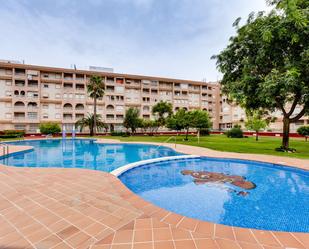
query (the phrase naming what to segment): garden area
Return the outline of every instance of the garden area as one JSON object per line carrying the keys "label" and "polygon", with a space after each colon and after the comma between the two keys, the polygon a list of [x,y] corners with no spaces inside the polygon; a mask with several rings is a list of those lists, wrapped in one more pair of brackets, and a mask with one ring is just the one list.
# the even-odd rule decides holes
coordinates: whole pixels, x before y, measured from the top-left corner
{"label": "garden area", "polygon": [[[234,152],[239,153],[247,153],[260,154],[291,157],[298,158],[309,159],[309,143],[303,139],[297,138],[290,138],[290,143],[291,147],[295,148],[296,152],[292,153],[282,152],[277,151],[274,149],[280,146],[282,138],[276,137],[261,137],[259,141],[257,142],[254,137],[234,138],[229,138],[224,135],[217,135],[201,136],[199,144],[196,136],[190,135],[188,141],[185,141],[185,135],[180,135],[176,137],[176,144],[184,144],[194,146],[198,146],[220,151]],[[107,136],[97,138],[105,138],[118,139],[124,142],[153,142],[164,143],[171,136],[132,136],[128,137],[114,136]],[[169,143],[174,143],[174,139],[170,139]]]}

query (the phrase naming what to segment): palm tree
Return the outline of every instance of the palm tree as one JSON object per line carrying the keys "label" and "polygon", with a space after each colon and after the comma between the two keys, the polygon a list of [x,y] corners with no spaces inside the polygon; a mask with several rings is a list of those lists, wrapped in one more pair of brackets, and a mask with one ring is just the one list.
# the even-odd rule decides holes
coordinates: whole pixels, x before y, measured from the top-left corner
{"label": "palm tree", "polygon": [[94,126],[96,123],[96,127],[99,131],[103,129],[107,129],[107,125],[102,121],[102,119],[101,115],[97,114],[95,119],[93,114],[88,114],[88,116],[83,118],[79,120],[75,123],[75,127],[81,131],[82,132],[85,127],[89,127],[90,132],[90,136],[93,136],[94,134]]}
{"label": "palm tree", "polygon": [[[97,115],[97,99],[103,97],[104,95],[105,88],[103,80],[101,76],[97,76],[93,75],[95,76],[91,76],[89,84],[87,86],[87,91],[90,97],[93,98],[94,102],[94,109],[93,116],[96,117]],[[90,132],[92,135],[96,135],[97,125],[97,119],[93,119],[94,122]]]}

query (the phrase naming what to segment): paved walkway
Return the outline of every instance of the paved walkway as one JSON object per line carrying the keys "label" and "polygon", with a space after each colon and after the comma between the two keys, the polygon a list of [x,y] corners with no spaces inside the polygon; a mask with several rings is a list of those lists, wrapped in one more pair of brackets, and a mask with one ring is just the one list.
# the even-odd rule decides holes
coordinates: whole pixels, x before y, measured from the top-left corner
{"label": "paved walkway", "polygon": [[[102,172],[80,169],[24,168],[0,166],[0,248],[20,249],[25,248],[36,248],[40,249],[51,248],[131,249],[252,249],[309,248],[309,234],[299,233],[274,232],[240,228],[215,224],[192,219],[172,213],[148,203],[127,189],[117,178],[110,174]],[[204,153],[209,156],[219,156],[217,152],[189,146],[177,145],[177,150],[191,153],[188,149],[194,150],[194,154]],[[290,159],[274,157],[274,160],[283,160],[292,165]],[[302,162],[300,166],[306,168],[309,160],[301,160]],[[228,153],[229,158],[233,154],[243,158],[243,154]],[[248,156],[249,159],[263,160],[255,158]],[[268,161],[269,157],[261,156]]]}

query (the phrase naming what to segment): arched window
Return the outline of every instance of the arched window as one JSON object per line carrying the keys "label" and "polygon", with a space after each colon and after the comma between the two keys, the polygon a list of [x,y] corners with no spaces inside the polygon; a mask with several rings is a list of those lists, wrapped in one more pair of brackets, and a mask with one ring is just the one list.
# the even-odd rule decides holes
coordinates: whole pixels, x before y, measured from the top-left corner
{"label": "arched window", "polygon": [[114,110],[114,106],[112,105],[108,105],[107,104],[106,109],[110,111],[113,110]]}
{"label": "arched window", "polygon": [[26,105],[22,102],[20,101],[16,101],[18,102],[15,102],[14,107],[23,107]]}
{"label": "arched window", "polygon": [[78,110],[84,110],[84,105],[79,103],[80,104],[76,104],[75,109]]}
{"label": "arched window", "polygon": [[64,109],[68,110],[69,108],[71,110],[73,108],[72,104],[68,103],[66,103],[65,105],[64,103],[64,107],[63,105]]}

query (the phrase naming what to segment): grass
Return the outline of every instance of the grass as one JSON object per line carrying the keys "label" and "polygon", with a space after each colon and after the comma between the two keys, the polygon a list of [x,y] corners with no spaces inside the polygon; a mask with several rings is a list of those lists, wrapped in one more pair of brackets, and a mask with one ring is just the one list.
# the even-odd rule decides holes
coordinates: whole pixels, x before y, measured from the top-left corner
{"label": "grass", "polygon": [[[281,138],[271,137],[260,137],[260,141],[255,141],[255,137],[241,138],[228,138],[224,135],[211,135],[209,136],[205,136],[200,138],[200,144],[198,144],[196,136],[190,136],[188,141],[184,141],[184,136],[177,136],[177,144],[184,144],[194,146],[198,146],[216,150],[220,151],[224,151],[242,153],[247,153],[260,154],[282,156],[297,158],[309,159],[309,142],[305,142],[304,140],[296,138],[290,138],[290,147],[296,149],[296,153],[278,152],[274,149],[281,146]],[[122,141],[135,142],[133,141],[146,142],[157,142],[161,143],[166,141],[170,136],[134,136],[128,137],[104,136],[104,138],[118,139]],[[173,138],[170,143],[174,142]]]}
{"label": "grass", "polygon": [[[184,141],[184,136],[178,136],[176,142],[179,144],[184,144],[194,146],[198,146],[220,151],[243,153],[260,154],[282,156],[296,158],[309,159],[309,141],[306,143],[304,139],[294,138],[290,138],[290,147],[296,149],[296,153],[278,152],[274,149],[281,146],[281,138],[273,137],[260,137],[260,140],[257,142],[254,137],[242,138],[228,138],[224,135],[211,135],[209,136],[205,136],[200,138],[200,144],[198,144],[196,136],[189,136],[189,141]],[[171,136],[133,136],[129,137],[107,136],[102,137],[98,137],[99,138],[105,138],[118,139],[122,141],[135,142],[133,141],[146,142],[155,142],[162,143],[166,141]],[[2,142],[16,140],[20,140],[20,138],[16,139],[1,139]],[[170,143],[174,143],[174,139],[171,139]]]}

